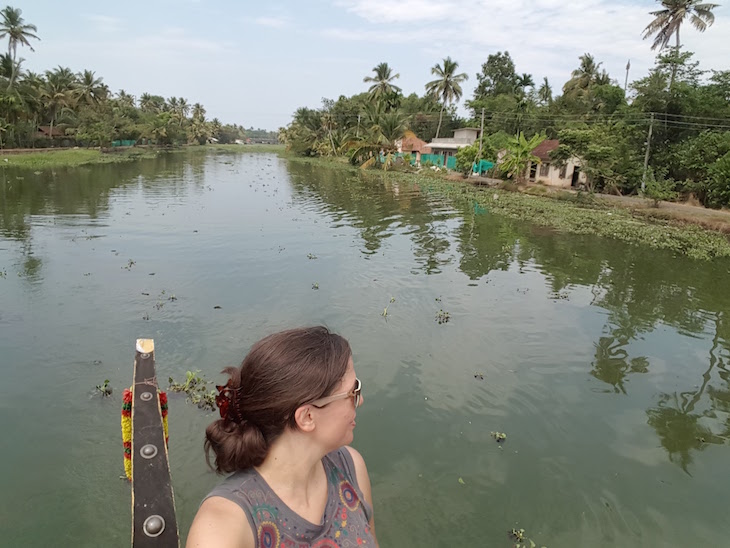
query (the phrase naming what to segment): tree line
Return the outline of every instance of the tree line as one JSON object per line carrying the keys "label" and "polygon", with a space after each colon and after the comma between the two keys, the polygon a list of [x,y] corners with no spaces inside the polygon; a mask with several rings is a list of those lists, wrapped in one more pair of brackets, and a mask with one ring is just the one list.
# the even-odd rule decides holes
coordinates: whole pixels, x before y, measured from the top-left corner
{"label": "tree line", "polygon": [[715,4],[701,3],[697,0],[662,0],[642,34],[658,52],[654,66],[643,76],[628,83],[629,64],[622,82],[608,74],[601,62],[588,52],[580,56],[570,78],[556,91],[546,77],[537,82],[532,74],[520,73],[508,51],[490,54],[476,76],[477,83],[472,96],[464,99],[468,116],[458,117],[455,105],[463,96],[462,85],[469,75],[458,72],[458,63],[448,57],[430,69],[436,79],[425,84],[423,95],[404,95],[395,83],[400,76],[386,63],[381,63],[363,80],[371,85],[366,92],[334,100],[324,99],[320,108],[298,108],[288,126],[280,129],[280,139],[294,152],[307,155],[346,156],[355,164],[388,166],[388,156],[396,151],[396,142],[410,131],[427,142],[438,136],[449,136],[458,127],[479,127],[484,119],[482,143],[460,151],[458,165],[468,170],[481,149],[483,159],[496,160],[496,152],[505,147],[516,165],[507,166],[504,175],[520,179],[530,158],[529,147],[547,137],[561,142],[552,159],[558,164],[572,157],[578,158],[592,190],[628,194],[640,192],[643,181],[662,189],[665,196],[693,196],[708,207],[730,206],[730,70],[705,70],[680,41],[680,30],[685,21],[701,33],[713,24]]}
{"label": "tree line", "polygon": [[[124,90],[113,93],[103,79],[90,70],[76,72],[61,66],[41,74],[23,70],[24,58],[18,56],[18,47],[25,47],[33,51],[33,42],[39,40],[36,26],[25,22],[20,9],[7,6],[0,12],[0,39],[8,39],[8,52],[0,55],[0,148],[51,147],[60,140],[80,145],[108,147],[115,140],[139,141],[144,140],[160,145],[204,143],[213,138],[224,144],[246,138],[246,130],[241,125],[221,123],[217,118],[207,120],[205,107],[199,103],[190,104],[187,99],[180,97],[167,98],[144,92],[138,99]],[[46,127],[47,131],[40,135],[39,127]],[[259,138],[263,130],[255,130]]]}

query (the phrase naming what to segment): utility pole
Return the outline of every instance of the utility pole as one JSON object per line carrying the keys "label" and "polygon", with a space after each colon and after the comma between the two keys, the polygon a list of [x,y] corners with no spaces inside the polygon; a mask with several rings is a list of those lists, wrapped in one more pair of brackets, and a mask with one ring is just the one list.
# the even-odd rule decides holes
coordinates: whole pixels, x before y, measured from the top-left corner
{"label": "utility pole", "polygon": [[643,176],[641,185],[641,189],[642,193],[645,191],[648,166],[650,151],[651,140],[653,128],[654,118],[654,114],[652,111],[651,118],[648,133],[646,147],[646,151],[645,155]]}
{"label": "utility pole", "polygon": [[629,59],[626,66],[626,73],[624,90],[626,95],[630,66],[630,59]]}
{"label": "utility pole", "polygon": [[478,164],[476,165],[479,170],[479,174],[481,175],[480,165],[481,165],[482,148],[482,144],[484,124],[484,119],[485,113],[484,108],[482,108],[481,117],[481,125],[479,137],[479,154],[477,160]]}

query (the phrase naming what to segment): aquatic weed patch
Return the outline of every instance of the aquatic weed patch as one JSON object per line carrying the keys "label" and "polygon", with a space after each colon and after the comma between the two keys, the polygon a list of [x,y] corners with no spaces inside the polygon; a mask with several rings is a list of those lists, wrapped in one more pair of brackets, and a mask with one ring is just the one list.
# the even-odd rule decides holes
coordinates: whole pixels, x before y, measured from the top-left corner
{"label": "aquatic weed patch", "polygon": [[423,192],[437,194],[456,202],[467,204],[471,209],[476,203],[487,212],[575,234],[590,234],[618,240],[634,245],[645,245],[702,260],[709,260],[721,257],[730,257],[730,242],[725,235],[688,224],[676,224],[664,219],[657,219],[636,214],[628,209],[608,206],[597,202],[570,200],[561,200],[530,194],[506,191],[490,188],[477,188],[465,183],[448,181],[437,177],[425,177],[402,174],[387,174],[417,187]]}

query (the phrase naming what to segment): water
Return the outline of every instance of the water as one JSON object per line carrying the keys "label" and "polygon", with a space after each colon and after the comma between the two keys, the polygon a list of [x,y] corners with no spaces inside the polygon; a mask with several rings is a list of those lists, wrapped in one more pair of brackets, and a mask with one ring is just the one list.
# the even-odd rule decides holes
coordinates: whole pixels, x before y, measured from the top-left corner
{"label": "water", "polygon": [[[0,195],[0,415],[4,429],[0,454],[0,546],[125,546],[130,538],[130,489],[123,479],[120,418],[121,392],[131,381],[135,338],[154,337],[159,379],[180,378],[194,369],[215,380],[222,367],[239,363],[251,343],[276,329],[321,322],[350,338],[367,402],[359,412],[355,443],[369,465],[375,499],[377,532],[382,546],[510,546],[509,529],[521,529],[540,546],[725,546],[728,536],[730,401],[729,262],[698,262],[598,238],[566,235],[500,218],[470,204],[452,203],[407,185],[289,161],[267,154],[176,154],[138,163],[42,173],[3,171]],[[218,481],[203,462],[202,434],[212,416],[170,396],[170,462],[179,521],[183,539],[202,496]],[[111,399],[94,395],[94,387],[108,378],[114,389]],[[447,324],[434,321],[439,309],[451,315]],[[508,434],[503,445],[493,441],[492,430]]]}

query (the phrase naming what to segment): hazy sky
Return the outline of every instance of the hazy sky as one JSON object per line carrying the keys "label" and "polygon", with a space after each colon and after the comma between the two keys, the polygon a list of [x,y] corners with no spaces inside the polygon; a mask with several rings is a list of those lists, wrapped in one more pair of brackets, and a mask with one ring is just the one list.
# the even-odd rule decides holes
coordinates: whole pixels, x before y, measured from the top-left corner
{"label": "hazy sky", "polygon": [[[10,4],[23,10],[25,21],[37,25],[41,42],[34,42],[35,53],[23,47],[18,54],[26,59],[24,68],[39,72],[59,65],[96,71],[113,90],[123,89],[136,96],[148,92],[168,97],[174,95],[205,104],[209,118],[217,117],[224,122],[274,129],[287,124],[297,106],[319,107],[321,97],[334,98],[367,90],[362,80],[378,62],[387,61],[401,76],[397,83],[405,93],[423,93],[425,83],[431,79],[430,67],[450,55],[470,77],[465,86],[465,98],[471,97],[480,67],[490,53],[509,50],[519,72],[531,73],[537,83],[546,75],[556,93],[578,64],[578,55],[590,51],[623,86],[626,62],[631,59],[631,79],[644,76],[655,56],[641,34],[657,4],[651,1],[585,0],[309,0],[255,2],[239,0],[159,0],[111,2],[84,0],[24,0]],[[716,9],[716,23],[702,35],[685,22],[682,28],[682,42],[701,62],[701,68],[730,69],[730,2]]]}

